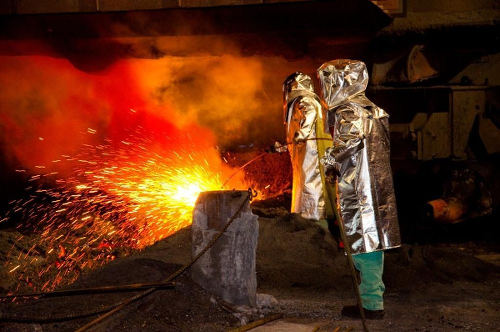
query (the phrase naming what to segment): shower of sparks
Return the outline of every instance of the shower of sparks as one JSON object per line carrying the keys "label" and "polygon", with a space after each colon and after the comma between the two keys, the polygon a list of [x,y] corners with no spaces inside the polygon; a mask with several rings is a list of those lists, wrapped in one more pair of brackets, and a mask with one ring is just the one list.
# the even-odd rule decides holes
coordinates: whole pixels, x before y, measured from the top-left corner
{"label": "shower of sparks", "polygon": [[[36,243],[31,243],[31,248],[16,255],[11,254],[7,262],[7,269],[21,282],[17,289],[28,287],[48,291],[59,285],[73,282],[83,270],[105,264],[120,255],[124,255],[152,244],[191,224],[192,210],[199,193],[203,191],[218,190],[222,189],[221,165],[214,160],[214,153],[186,151],[156,151],[153,143],[143,139],[128,139],[115,146],[108,141],[102,145],[86,145],[82,152],[75,156],[64,155],[53,163],[68,163],[74,166],[71,175],[58,178],[57,172],[32,175],[28,180],[31,185],[29,198],[11,202],[10,217],[15,215],[24,221],[18,226],[21,233],[36,233]],[[24,240],[22,234],[15,242]],[[46,170],[42,166],[39,171]]]}

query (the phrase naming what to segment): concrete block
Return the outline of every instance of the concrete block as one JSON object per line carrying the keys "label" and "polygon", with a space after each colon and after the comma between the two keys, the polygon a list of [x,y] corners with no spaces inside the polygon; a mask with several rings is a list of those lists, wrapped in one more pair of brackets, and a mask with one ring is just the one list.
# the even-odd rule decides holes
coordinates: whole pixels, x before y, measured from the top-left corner
{"label": "concrete block", "polygon": [[[206,290],[227,302],[236,305],[256,306],[256,290],[257,286],[255,265],[258,234],[258,217],[252,214],[249,203],[247,201],[243,209],[226,231],[211,249],[200,258],[191,269],[191,276],[193,280]],[[194,258],[211,240],[214,236],[220,232],[228,221],[236,212],[248,195],[248,191],[216,191],[200,193],[193,214],[192,237],[192,254]]]}

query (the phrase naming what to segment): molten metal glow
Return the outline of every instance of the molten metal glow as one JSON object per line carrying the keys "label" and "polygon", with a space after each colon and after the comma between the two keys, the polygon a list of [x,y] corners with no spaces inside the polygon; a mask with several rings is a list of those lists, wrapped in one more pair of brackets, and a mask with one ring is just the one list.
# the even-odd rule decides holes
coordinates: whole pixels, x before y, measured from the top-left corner
{"label": "molten metal glow", "polygon": [[[24,222],[19,228],[29,229],[38,235],[30,250],[8,260],[8,270],[22,281],[20,288],[28,286],[35,289],[50,290],[62,283],[68,283],[76,279],[82,270],[101,265],[117,257],[145,247],[168,236],[191,223],[192,209],[200,191],[222,190],[224,169],[216,150],[196,151],[155,149],[153,142],[141,139],[131,139],[114,146],[110,143],[106,145],[88,146],[77,156],[65,156],[63,160],[53,161],[73,164],[73,170],[70,176],[54,178],[55,172],[31,176],[32,185],[30,198],[12,202],[11,217],[17,212],[22,214]],[[244,188],[244,184],[232,182],[229,188]],[[52,179],[55,185],[47,186],[40,179]],[[37,264],[41,256],[45,263]]]}

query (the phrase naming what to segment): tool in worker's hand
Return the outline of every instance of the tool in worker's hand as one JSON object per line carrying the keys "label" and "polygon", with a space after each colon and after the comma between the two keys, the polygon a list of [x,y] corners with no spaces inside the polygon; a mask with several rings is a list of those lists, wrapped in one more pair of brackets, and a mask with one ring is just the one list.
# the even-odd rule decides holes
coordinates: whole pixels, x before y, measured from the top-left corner
{"label": "tool in worker's hand", "polygon": [[[359,286],[358,276],[355,269],[353,260],[351,252],[351,248],[349,243],[347,237],[344,226],[344,223],[340,213],[340,208],[337,200],[337,209],[335,209],[335,215],[338,221],[340,233],[341,238],[344,244],[344,250],[346,254],[351,274],[356,297],[364,331],[367,332],[369,331],[366,324],[366,319],[364,310],[362,306],[362,302],[360,293]],[[338,188],[336,188],[336,192],[338,192]]]}
{"label": "tool in worker's hand", "polygon": [[281,144],[280,142],[276,141],[272,147],[272,151],[280,153],[287,152],[288,150],[288,148],[286,144]]}
{"label": "tool in worker's hand", "polygon": [[312,138],[308,138],[299,140],[296,142],[290,142],[282,143],[278,141],[275,142],[273,146],[270,147],[271,152],[276,152],[280,153],[287,152],[289,149],[288,145],[300,144],[304,143],[307,141],[311,141],[326,140],[331,141],[331,138],[327,138],[316,137]]}

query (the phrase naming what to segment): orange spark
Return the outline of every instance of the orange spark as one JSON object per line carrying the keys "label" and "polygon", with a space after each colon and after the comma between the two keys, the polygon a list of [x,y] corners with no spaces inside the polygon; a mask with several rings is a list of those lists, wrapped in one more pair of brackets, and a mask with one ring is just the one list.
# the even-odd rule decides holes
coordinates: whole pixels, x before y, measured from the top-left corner
{"label": "orange spark", "polygon": [[[146,140],[129,137],[116,146],[108,145],[88,146],[77,156],[65,155],[63,162],[74,165],[73,175],[55,179],[55,187],[36,189],[37,196],[28,201],[18,200],[16,208],[22,210],[27,219],[25,227],[34,228],[39,237],[33,248],[45,248],[50,265],[36,266],[30,252],[15,262],[22,263],[12,268],[14,261],[8,263],[11,272],[17,271],[20,281],[27,275],[35,288],[47,291],[61,284],[73,282],[82,270],[102,265],[122,255],[127,255],[152,244],[191,224],[192,210],[200,192],[223,189],[224,172],[232,172],[221,160],[215,150],[195,151],[149,149],[154,143]],[[232,188],[246,188],[241,179],[228,185]],[[41,175],[32,176],[33,182],[40,179]]]}

